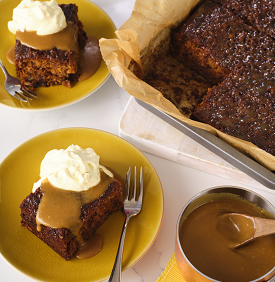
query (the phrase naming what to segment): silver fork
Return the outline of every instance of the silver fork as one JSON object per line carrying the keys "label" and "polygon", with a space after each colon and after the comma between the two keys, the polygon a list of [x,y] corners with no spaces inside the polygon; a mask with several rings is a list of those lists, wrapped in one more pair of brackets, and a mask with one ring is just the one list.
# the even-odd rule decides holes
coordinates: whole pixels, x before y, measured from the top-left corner
{"label": "silver fork", "polygon": [[7,92],[12,96],[17,99],[21,101],[26,102],[29,100],[32,100],[32,98],[37,98],[37,97],[36,93],[30,90],[25,89],[21,87],[21,83],[19,79],[10,75],[9,74],[6,69],[1,60],[0,61],[0,66],[5,75],[5,81],[4,85]]}
{"label": "silver fork", "polygon": [[124,209],[125,219],[120,240],[118,249],[114,265],[110,277],[108,281],[111,282],[120,282],[121,280],[122,257],[123,251],[124,242],[126,231],[127,226],[130,218],[136,215],[141,211],[143,198],[143,171],[141,166],[140,173],[139,194],[136,200],[137,192],[137,187],[136,183],[137,173],[136,166],[135,169],[134,180],[132,193],[130,193],[130,184],[131,170],[131,166],[126,175],[126,179],[124,189]]}

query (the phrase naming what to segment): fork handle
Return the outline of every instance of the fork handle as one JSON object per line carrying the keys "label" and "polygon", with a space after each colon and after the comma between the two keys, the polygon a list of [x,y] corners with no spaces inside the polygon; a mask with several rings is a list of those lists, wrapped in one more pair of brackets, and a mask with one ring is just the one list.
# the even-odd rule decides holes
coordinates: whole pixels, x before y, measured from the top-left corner
{"label": "fork handle", "polygon": [[8,77],[8,73],[6,69],[1,60],[0,58],[0,66],[2,70],[5,75],[6,79]]}
{"label": "fork handle", "polygon": [[109,279],[108,282],[121,282],[121,278],[122,262],[122,258],[123,252],[124,242],[126,231],[130,217],[128,216],[126,216],[123,227],[121,235],[118,249],[114,265]]}

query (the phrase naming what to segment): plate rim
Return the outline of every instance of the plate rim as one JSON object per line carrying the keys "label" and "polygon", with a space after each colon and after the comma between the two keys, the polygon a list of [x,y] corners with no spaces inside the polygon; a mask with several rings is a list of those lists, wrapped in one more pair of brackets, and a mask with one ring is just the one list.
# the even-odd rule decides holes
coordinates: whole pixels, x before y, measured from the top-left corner
{"label": "plate rim", "polygon": [[[87,98],[92,95],[104,85],[110,77],[111,75],[110,71],[104,80],[95,88],[95,89],[88,93],[86,94],[88,95],[79,98],[79,99],[59,105],[51,107],[39,108],[28,108],[13,106],[1,103],[1,100],[0,102],[0,106],[2,106],[7,109],[12,109],[17,111],[36,112],[50,111],[58,109],[61,109],[66,107],[71,106]],[[54,87],[53,85],[52,87]]]}

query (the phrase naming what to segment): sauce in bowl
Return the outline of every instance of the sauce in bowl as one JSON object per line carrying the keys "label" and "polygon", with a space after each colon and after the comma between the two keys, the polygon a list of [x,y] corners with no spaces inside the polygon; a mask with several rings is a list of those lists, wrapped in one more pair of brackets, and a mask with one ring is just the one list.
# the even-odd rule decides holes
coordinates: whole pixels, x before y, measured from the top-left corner
{"label": "sauce in bowl", "polygon": [[224,236],[219,230],[217,226],[219,214],[229,212],[235,212],[260,217],[265,217],[261,210],[252,205],[245,202],[232,199],[218,199],[201,204],[189,213],[183,221],[179,231],[179,239],[183,251],[190,263],[198,270],[210,278],[225,282],[241,282],[254,280],[268,273],[275,265],[275,235],[271,235],[257,239],[246,245],[237,249],[233,249],[229,247],[228,237]]}

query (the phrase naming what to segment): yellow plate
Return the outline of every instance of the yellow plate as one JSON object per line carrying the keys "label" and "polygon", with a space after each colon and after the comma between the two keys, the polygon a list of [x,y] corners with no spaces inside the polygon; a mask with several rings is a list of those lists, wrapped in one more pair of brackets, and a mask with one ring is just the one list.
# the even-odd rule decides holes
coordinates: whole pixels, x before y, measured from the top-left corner
{"label": "yellow plate", "polygon": [[72,144],[79,145],[83,148],[92,147],[100,157],[100,163],[111,168],[124,177],[130,165],[144,168],[144,203],[141,213],[130,220],[126,235],[123,259],[123,270],[127,269],[140,259],[153,243],[159,231],[163,215],[163,193],[160,181],[156,172],[146,157],[136,148],[125,140],[104,131],[82,128],[67,128],[53,131],[37,136],[22,144],[10,154],[0,165],[0,252],[8,262],[20,271],[34,279],[45,281],[71,282],[98,281],[104,280],[110,275],[116,254],[124,219],[121,211],[112,214],[109,218],[97,231],[103,238],[104,242],[103,249],[95,256],[86,260],[80,260],[73,258],[67,262],[29,231],[20,225],[20,203],[31,191],[33,183],[37,180],[41,161],[48,150],[66,148]]}
{"label": "yellow plate", "polygon": [[[109,72],[103,60],[97,72],[90,78],[80,83],[75,84],[71,89],[63,86],[55,86],[44,88],[39,86],[36,91],[38,98],[28,102],[21,102],[9,95],[4,88],[4,74],[0,70],[0,104],[13,108],[32,110],[45,110],[52,109],[68,105],[74,103],[83,99],[95,91],[106,81],[109,76]],[[84,26],[84,29],[88,35],[92,35],[98,38],[114,38],[116,29],[114,23],[110,18],[100,7],[88,0],[59,0],[56,2],[66,4],[74,2],[79,8],[78,15]],[[11,46],[15,44],[15,36],[8,30],[7,25],[8,21],[12,20],[12,15],[13,9],[22,1],[18,0],[0,0],[0,37],[1,39],[0,58],[11,75],[16,76],[15,67],[8,62],[6,58],[6,53]]]}

